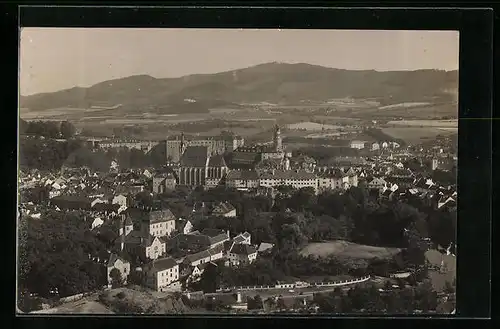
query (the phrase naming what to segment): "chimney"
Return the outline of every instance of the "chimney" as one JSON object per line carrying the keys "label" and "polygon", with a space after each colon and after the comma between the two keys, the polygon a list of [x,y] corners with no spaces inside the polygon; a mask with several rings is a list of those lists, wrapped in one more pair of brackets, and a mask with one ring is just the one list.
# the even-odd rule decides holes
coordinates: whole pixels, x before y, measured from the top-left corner
{"label": "chimney", "polygon": [[226,234],[227,232],[227,237],[230,238],[230,233],[228,229],[227,231]]}
{"label": "chimney", "polygon": [[241,303],[242,302],[242,298],[241,293],[239,290],[236,294],[237,296],[237,303]]}

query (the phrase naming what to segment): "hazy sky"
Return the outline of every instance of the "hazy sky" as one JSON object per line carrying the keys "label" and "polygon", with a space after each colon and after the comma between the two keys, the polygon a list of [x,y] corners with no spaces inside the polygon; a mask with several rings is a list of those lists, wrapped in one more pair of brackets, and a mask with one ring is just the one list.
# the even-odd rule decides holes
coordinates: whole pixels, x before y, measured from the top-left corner
{"label": "hazy sky", "polygon": [[167,77],[177,77],[190,74],[219,72],[242,68],[268,62],[307,63],[342,69],[373,69],[381,71],[394,70],[433,69],[458,70],[458,32],[446,31],[295,30],[239,30],[193,29],[57,28],[24,28],[21,33],[20,52],[20,88],[23,95],[61,90],[77,86],[86,87],[106,80],[140,74],[147,74],[158,78]]}

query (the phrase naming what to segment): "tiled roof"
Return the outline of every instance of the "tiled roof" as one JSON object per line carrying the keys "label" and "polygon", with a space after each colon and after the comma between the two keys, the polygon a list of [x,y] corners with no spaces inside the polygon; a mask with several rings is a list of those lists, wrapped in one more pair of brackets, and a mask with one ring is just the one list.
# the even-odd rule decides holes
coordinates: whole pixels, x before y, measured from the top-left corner
{"label": "tiled roof", "polygon": [[213,213],[218,214],[225,214],[231,211],[235,210],[234,206],[227,202],[223,202],[219,204],[213,209]]}
{"label": "tiled roof", "polygon": [[233,170],[228,173],[226,177],[226,181],[229,180],[258,180],[259,178],[258,173],[254,170]]}
{"label": "tiled roof", "polygon": [[151,271],[153,272],[157,272],[162,271],[173,268],[177,265],[176,261],[172,258],[171,257],[168,257],[159,259],[153,261],[151,265]]}
{"label": "tiled roof", "polygon": [[147,219],[150,223],[151,224],[169,221],[174,220],[176,219],[172,212],[168,209],[165,209],[161,210],[151,211]]}
{"label": "tiled roof", "polygon": [[223,230],[217,229],[212,229],[206,228],[200,233],[202,234],[210,237],[214,237],[219,235],[221,234],[225,234],[227,233]]}
{"label": "tiled roof", "polygon": [[209,251],[207,250],[205,250],[200,252],[186,256],[185,260],[186,259],[189,263],[192,263],[198,261],[198,260],[211,257],[211,255]]}
{"label": "tiled roof", "polygon": [[206,167],[209,152],[207,151],[209,150],[207,146],[191,146],[186,148],[186,149],[180,160],[181,166],[186,167]]}
{"label": "tiled roof", "polygon": [[114,266],[115,263],[119,258],[122,262],[127,263],[127,260],[126,260],[120,256],[114,253],[112,253],[108,261],[107,266],[110,267]]}
{"label": "tiled roof", "polygon": [[287,180],[309,180],[316,179],[316,175],[315,174],[304,171],[292,171],[294,170],[285,171],[277,170],[273,172],[275,173],[263,173],[261,177],[261,179],[266,179]]}
{"label": "tiled roof", "polygon": [[214,237],[209,237],[210,244],[212,245],[229,239],[229,238],[226,233],[222,233],[224,234],[220,234]]}
{"label": "tiled roof", "polygon": [[209,165],[207,166],[214,167],[226,167],[226,163],[224,159],[223,155],[215,155],[209,159]]}

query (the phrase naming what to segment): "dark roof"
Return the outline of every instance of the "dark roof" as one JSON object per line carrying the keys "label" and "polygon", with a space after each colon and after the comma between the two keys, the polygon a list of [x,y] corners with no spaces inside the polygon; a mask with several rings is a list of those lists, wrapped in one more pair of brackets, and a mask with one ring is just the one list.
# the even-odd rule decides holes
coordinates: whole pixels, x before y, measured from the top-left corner
{"label": "dark roof", "polygon": [[212,157],[211,157],[209,161],[209,167],[226,167],[226,163],[224,159],[223,155],[216,155]]}
{"label": "dark roof", "polygon": [[151,224],[162,222],[170,221],[176,219],[172,212],[168,209],[162,209],[164,210],[151,211],[147,219],[150,223]]}
{"label": "dark roof", "polygon": [[118,204],[100,203],[96,203],[92,208],[93,210],[98,211],[102,211],[117,212],[120,207],[120,205]]}
{"label": "dark roof", "polygon": [[226,202],[222,202],[215,206],[212,212],[212,213],[217,214],[225,214],[231,211],[235,210],[235,207],[230,204],[231,203]]}
{"label": "dark roof", "polygon": [[207,159],[209,158],[209,150],[207,146],[191,146],[186,148],[186,149],[180,160],[180,165],[186,167],[205,167],[207,163]]}
{"label": "dark roof", "polygon": [[222,233],[214,237],[209,237],[210,244],[212,245],[229,239],[229,238],[226,233]]}
{"label": "dark roof", "polygon": [[153,272],[157,272],[172,268],[176,266],[177,265],[176,261],[172,258],[170,257],[166,257],[168,258],[164,258],[158,259],[153,261],[151,265],[151,269]]}
{"label": "dark roof", "polygon": [[202,234],[211,237],[215,237],[221,234],[223,234],[227,236],[225,231],[224,230],[216,229],[212,229],[206,228],[200,233]]}
{"label": "dark roof", "polygon": [[190,263],[192,263],[199,260],[204,258],[211,257],[211,255],[209,251],[207,250],[205,250],[200,252],[186,256],[185,260],[186,260]]}
{"label": "dark roof", "polygon": [[230,252],[231,253],[241,255],[249,255],[257,252],[257,250],[252,246],[244,244],[234,244]]}

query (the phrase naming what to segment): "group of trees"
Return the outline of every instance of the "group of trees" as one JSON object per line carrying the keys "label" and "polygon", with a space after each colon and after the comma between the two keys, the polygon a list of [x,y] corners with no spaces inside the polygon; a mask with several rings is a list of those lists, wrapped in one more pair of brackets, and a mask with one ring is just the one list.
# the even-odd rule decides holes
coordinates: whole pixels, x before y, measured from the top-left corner
{"label": "group of trees", "polygon": [[314,294],[313,304],[318,306],[320,313],[354,313],[362,311],[372,313],[409,314],[419,310],[425,313],[436,310],[438,303],[437,293],[433,290],[432,285],[426,281],[414,287],[407,287],[396,290],[390,288],[390,285],[381,291],[374,285],[364,286],[356,286],[346,291],[337,288],[333,293],[319,294]]}
{"label": "group of trees", "polygon": [[110,167],[111,161],[116,160],[121,168],[142,168],[151,166],[158,167],[164,165],[165,158],[162,147],[158,146],[146,154],[143,150],[124,148],[104,150],[98,149],[93,149],[86,145],[82,140],[76,139],[69,139],[65,141],[60,141],[52,139],[41,139],[37,137],[33,138],[20,138],[20,164],[22,168],[45,170],[59,170],[62,166],[73,167],[86,167],[98,171],[108,171]]}
{"label": "group of trees", "polygon": [[89,223],[84,222],[79,214],[54,211],[46,214],[41,219],[21,218],[19,222],[18,264],[19,268],[19,287],[21,291],[28,291],[45,298],[53,296],[53,291],[58,291],[60,298],[78,293],[92,291],[101,288],[107,281],[105,267],[92,259],[99,257],[103,261],[108,255],[105,243],[92,232],[88,230]]}
{"label": "group of trees", "polygon": [[19,131],[20,135],[26,135],[37,136],[54,139],[59,138],[69,139],[73,137],[76,133],[76,129],[73,124],[67,121],[27,121],[20,119],[19,126]]}
{"label": "group of trees", "polygon": [[56,170],[60,169],[67,160],[69,156],[78,150],[82,149],[83,145],[83,141],[70,139],[65,141],[57,141],[53,139],[27,138],[23,138],[21,137],[19,141],[19,161],[22,169]]}
{"label": "group of trees", "polygon": [[[196,218],[192,221],[195,229],[216,228],[230,231],[232,236],[247,230],[252,236],[252,243],[257,244],[263,242],[274,243],[275,247],[270,258],[260,257],[254,264],[238,269],[223,269],[219,274],[222,286],[272,284],[289,276],[302,277],[313,275],[339,275],[343,274],[358,275],[389,273],[410,267],[421,268],[425,263],[424,253],[428,248],[428,242],[424,239],[429,237],[435,243],[446,246],[455,241],[456,219],[456,212],[426,208],[424,204],[415,203],[415,206],[403,200],[397,201],[379,200],[373,197],[364,189],[354,187],[344,193],[330,192],[314,195],[314,191],[307,188],[298,190],[282,187],[274,202],[270,197],[246,195],[238,191],[217,189],[193,193],[191,202],[198,200],[217,202],[224,199],[230,201],[238,211],[238,218],[221,218],[207,215]],[[404,252],[395,259],[377,259],[370,261],[332,257],[320,259],[300,256],[299,252],[303,246],[311,242],[321,242],[327,240],[346,240],[374,246],[403,248]]]}

